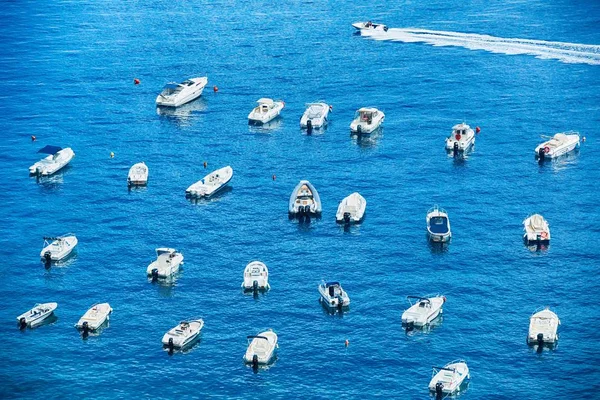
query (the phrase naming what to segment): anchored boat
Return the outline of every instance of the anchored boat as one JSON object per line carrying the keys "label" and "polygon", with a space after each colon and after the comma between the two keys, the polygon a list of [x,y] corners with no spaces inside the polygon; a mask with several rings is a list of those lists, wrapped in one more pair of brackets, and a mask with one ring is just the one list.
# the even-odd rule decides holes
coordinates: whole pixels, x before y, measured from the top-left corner
{"label": "anchored boat", "polygon": [[541,349],[545,344],[554,345],[558,340],[558,334],[557,332],[560,321],[557,315],[547,307],[542,309],[538,309],[530,318],[529,331],[528,330],[527,342],[530,346],[537,344]]}
{"label": "anchored boat", "polygon": [[75,154],[71,148],[63,148],[56,146],[46,146],[37,152],[50,155],[37,162],[28,168],[31,175],[44,176],[48,176],[54,174],[67,165],[74,158]]}
{"label": "anchored boat", "polygon": [[84,336],[88,335],[90,331],[97,331],[105,322],[109,320],[109,316],[113,310],[108,303],[101,303],[99,304],[94,304],[79,320],[74,326],[79,330],[81,330]]}
{"label": "anchored boat", "polygon": [[57,307],[58,306],[56,302],[37,304],[30,310],[22,314],[17,317],[17,321],[20,329],[22,330],[27,327],[34,328],[40,325],[48,318],[52,315]]}
{"label": "anchored boat", "polygon": [[360,223],[364,216],[366,208],[367,203],[364,197],[357,192],[355,192],[343,199],[340,203],[337,210],[336,217],[336,222],[341,223],[347,224],[356,223]]}
{"label": "anchored boat", "polygon": [[444,243],[450,241],[452,235],[451,234],[450,224],[447,212],[436,205],[428,211],[426,218],[428,236],[431,241]]}
{"label": "anchored boat", "polygon": [[133,165],[130,169],[128,175],[127,181],[129,186],[139,186],[146,185],[147,183],[149,171],[147,166],[144,162],[140,162]]}
{"label": "anchored boat", "polygon": [[183,255],[175,249],[171,248],[156,248],[157,259],[147,266],[147,276],[152,278],[153,282],[161,278],[166,278],[170,277],[179,270],[180,265],[183,264]]}
{"label": "anchored boat", "polygon": [[438,295],[430,297],[410,296],[406,296],[411,305],[402,315],[402,325],[409,329],[413,327],[423,327],[429,324],[443,313],[443,306],[446,300],[445,296]]}
{"label": "anchored boat", "polygon": [[309,134],[313,129],[319,129],[323,127],[327,124],[328,120],[328,115],[331,109],[331,106],[324,102],[306,103],[306,109],[300,120],[300,125],[301,129],[306,129]]}
{"label": "anchored boat", "polygon": [[444,398],[445,396],[454,394],[460,391],[462,383],[470,379],[470,374],[468,366],[464,360],[456,360],[447,364],[443,367],[433,367],[432,379],[429,384],[429,391],[436,393],[436,400]]}
{"label": "anchored boat", "polygon": [[549,226],[548,222],[540,214],[534,214],[527,218],[523,222],[524,228],[524,232],[525,232],[523,236],[524,240],[527,244],[535,243],[542,244],[548,244],[551,238]]}
{"label": "anchored boat", "polygon": [[233,169],[229,166],[227,166],[212,172],[199,181],[193,184],[186,189],[186,196],[193,198],[208,198],[214,195],[224,188],[225,188],[232,178],[233,174]]}
{"label": "anchored boat", "polygon": [[244,271],[244,280],[242,283],[242,287],[244,291],[251,291],[255,292],[262,291],[270,289],[270,286],[268,282],[268,278],[269,274],[267,266],[263,263],[259,261],[251,261],[246,267]]}
{"label": "anchored boat", "polygon": [[40,254],[41,259],[46,265],[50,265],[51,262],[59,261],[69,256],[78,244],[78,240],[74,234],[70,233],[64,235],[55,237],[44,237],[44,246]]}
{"label": "anchored boat", "polygon": [[249,343],[244,358],[245,363],[250,364],[256,369],[261,365],[267,365],[272,362],[276,354],[278,338],[275,332],[271,328],[254,336],[247,336],[247,338]]}
{"label": "anchored boat", "polygon": [[558,133],[548,140],[538,145],[535,149],[535,156],[542,161],[546,159],[554,159],[570,152],[580,146],[580,136],[578,132],[570,132]]}
{"label": "anchored boat", "polygon": [[265,124],[279,116],[280,112],[284,108],[285,104],[282,100],[275,101],[269,98],[262,98],[257,101],[258,105],[250,112],[248,116],[249,124]]}
{"label": "anchored boat", "polygon": [[455,157],[466,152],[471,149],[475,142],[475,134],[473,130],[470,126],[464,123],[453,126],[452,130],[452,134],[446,139],[446,143],[445,147],[447,151],[452,153]]}
{"label": "anchored boat", "polygon": [[288,210],[290,217],[298,217],[320,215],[322,210],[321,201],[318,193],[312,184],[307,180],[301,180],[294,189],[290,197]]}
{"label": "anchored boat", "polygon": [[199,336],[204,325],[204,321],[200,318],[196,318],[180,322],[179,324],[170,330],[163,336],[162,341],[163,346],[168,348],[171,353],[176,349],[183,349],[192,343]]}
{"label": "anchored boat", "polygon": [[385,118],[385,114],[381,111],[376,108],[371,107],[369,108],[362,108],[357,111],[355,117],[350,126],[351,132],[355,134],[370,134],[381,126]]}
{"label": "anchored boat", "polygon": [[348,295],[343,289],[340,283],[335,281],[327,282],[323,281],[318,287],[319,292],[321,297],[320,298],[321,303],[328,308],[333,310],[338,309],[342,310],[350,305],[350,300]]}
{"label": "anchored boat", "polygon": [[202,93],[208,82],[207,77],[197,77],[188,79],[180,83],[175,82],[171,82],[166,85],[156,99],[156,103],[158,106],[171,107],[177,107],[198,98]]}

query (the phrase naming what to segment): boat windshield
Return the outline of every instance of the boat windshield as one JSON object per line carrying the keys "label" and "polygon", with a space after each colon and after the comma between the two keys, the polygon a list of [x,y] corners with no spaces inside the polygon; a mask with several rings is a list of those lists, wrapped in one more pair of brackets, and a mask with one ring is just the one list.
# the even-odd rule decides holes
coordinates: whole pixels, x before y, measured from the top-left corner
{"label": "boat windshield", "polygon": [[182,91],[183,88],[184,87],[176,83],[169,83],[164,87],[162,93],[161,91],[161,95],[166,96],[170,96],[178,93]]}
{"label": "boat windshield", "polygon": [[362,111],[358,114],[360,115],[360,119],[361,121],[365,121],[369,123],[371,122],[374,115],[374,113],[370,111]]}

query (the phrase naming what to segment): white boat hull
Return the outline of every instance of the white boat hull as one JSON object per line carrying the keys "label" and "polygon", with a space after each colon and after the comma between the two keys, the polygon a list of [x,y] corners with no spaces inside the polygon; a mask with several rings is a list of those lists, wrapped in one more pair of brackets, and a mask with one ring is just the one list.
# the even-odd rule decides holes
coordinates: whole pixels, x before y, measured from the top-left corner
{"label": "white boat hull", "polygon": [[166,249],[160,254],[161,249],[157,249],[157,253],[159,253],[156,260],[147,266],[147,276],[154,278],[168,278],[179,271],[180,265],[183,264],[183,255],[174,249]]}
{"label": "white boat hull", "polygon": [[177,107],[192,101],[200,96],[208,82],[207,76],[189,79],[194,82],[192,86],[187,86],[181,91],[172,95],[159,94],[156,99],[156,105],[164,107]]}
{"label": "white boat hull", "polygon": [[333,296],[330,292],[330,287],[327,287],[325,283],[321,283],[318,288],[320,296],[321,303],[325,306],[330,309],[345,308],[350,306],[350,299],[348,295],[341,286],[334,287]]}
{"label": "white boat hull", "polygon": [[367,203],[363,196],[356,192],[350,195],[342,200],[339,205],[336,214],[336,222],[340,223],[344,223],[353,224],[360,223],[364,217],[365,212]]}
{"label": "white boat hull", "polygon": [[194,198],[209,198],[225,188],[232,178],[233,174],[233,170],[230,166],[226,166],[209,174],[199,181],[193,184],[186,189],[186,196]]}
{"label": "white boat hull", "polygon": [[284,103],[281,101],[274,101],[269,107],[267,111],[263,112],[260,105],[254,109],[249,113],[248,118],[249,124],[253,124],[258,125],[265,124],[271,121],[280,115],[281,112],[284,107]]}
{"label": "white boat hull", "polygon": [[84,329],[86,324],[89,330],[94,331],[100,328],[105,322],[109,320],[109,316],[113,310],[108,303],[103,303],[99,304],[96,304],[89,309],[78,321],[75,326],[78,329]]}
{"label": "white boat hull", "polygon": [[557,332],[560,321],[557,315],[547,308],[535,313],[531,316],[527,340],[528,344],[532,345],[536,344],[540,345],[547,344],[555,344],[558,340],[558,334]]}
{"label": "white boat hull", "polygon": [[580,137],[578,133],[572,132],[574,133],[558,133],[551,139],[539,145],[535,149],[535,154],[536,158],[549,159],[554,159],[564,155],[576,149],[580,144]]}
{"label": "white boat hull", "polygon": [[128,176],[128,185],[133,186],[139,186],[147,184],[149,171],[145,163],[141,162],[142,163],[137,163],[132,166],[129,171]]}
{"label": "white boat hull", "polygon": [[[452,236],[450,223],[448,215],[445,211],[437,208],[437,206],[428,211],[426,218],[427,230],[428,237],[432,242],[445,243],[449,242],[451,240]],[[436,225],[435,221],[440,221],[440,219],[445,219],[446,227],[442,229],[438,228],[438,225]]]}
{"label": "white boat hull", "polygon": [[524,233],[523,237],[525,242],[529,243],[533,243],[548,244],[551,238],[551,235],[548,222],[539,214],[534,214],[523,221],[524,227]]}
{"label": "white boat hull", "polygon": [[423,327],[429,324],[441,314],[443,313],[443,306],[445,302],[445,298],[441,296],[428,298],[429,302],[425,302],[419,301],[414,304],[402,314],[402,324],[406,326],[411,325],[417,327]]}
{"label": "white boat hull", "polygon": [[[470,379],[470,373],[467,364],[463,361],[448,363],[444,368],[439,370],[432,378],[428,387],[431,392],[436,392],[436,387],[438,383],[442,383],[443,387],[441,390],[444,395],[453,394],[461,390],[461,386],[465,381]],[[454,371],[447,370],[449,369]]]}
{"label": "white boat hull", "polygon": [[22,330],[26,327],[33,328],[40,325],[53,314],[55,310],[58,306],[54,301],[50,303],[36,304],[32,309],[20,315],[16,318]]}
{"label": "white boat hull", "polygon": [[266,290],[270,289],[268,278],[269,274],[267,266],[263,263],[258,261],[254,261],[247,265],[244,271],[244,280],[242,283],[242,288],[244,291],[257,290]]}
{"label": "white boat hull", "polygon": [[378,118],[374,118],[370,124],[366,121],[362,121],[357,119],[353,120],[350,126],[351,132],[355,134],[369,134],[380,128],[384,121],[385,117],[382,112]]}
{"label": "white boat hull", "polygon": [[32,165],[29,169],[29,173],[32,175],[45,176],[49,176],[57,172],[69,164],[72,159],[74,158],[75,154],[71,148],[64,148],[56,153],[55,155],[50,155]]}
{"label": "white boat hull", "polygon": [[249,344],[246,352],[244,358],[245,363],[255,363],[254,358],[256,355],[256,361],[257,365],[267,365],[273,361],[278,347],[278,338],[274,331],[269,330],[258,334],[259,338],[254,337]]}
{"label": "white boat hull", "polygon": [[300,129],[308,129],[310,124],[310,129],[318,129],[322,128],[327,124],[328,120],[328,116],[330,109],[328,104],[324,103],[310,103],[301,118],[300,123]]}
{"label": "white boat hull", "polygon": [[163,336],[162,341],[163,346],[168,347],[172,346],[173,348],[182,349],[192,343],[199,336],[204,325],[204,321],[201,319],[196,320],[184,321],[179,324],[170,330]]}
{"label": "white boat hull", "polygon": [[291,194],[288,206],[288,213],[291,218],[295,217],[320,215],[322,211],[322,207],[320,197],[314,186],[307,180],[301,180],[296,186]]}
{"label": "white boat hull", "polygon": [[42,261],[47,261],[46,256],[48,253],[50,256],[50,261],[59,261],[69,256],[76,247],[78,243],[78,239],[73,235],[69,235],[67,236],[62,236],[57,238],[42,249],[40,253],[40,257]]}

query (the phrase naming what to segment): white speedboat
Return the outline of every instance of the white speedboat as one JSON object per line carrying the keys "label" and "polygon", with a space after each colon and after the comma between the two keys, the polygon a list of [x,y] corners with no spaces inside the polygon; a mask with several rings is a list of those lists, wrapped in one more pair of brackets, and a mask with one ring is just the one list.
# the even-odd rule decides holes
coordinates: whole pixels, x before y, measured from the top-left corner
{"label": "white speedboat", "polygon": [[259,261],[254,261],[249,263],[246,267],[244,271],[244,280],[242,284],[243,291],[252,291],[256,292],[260,290],[266,290],[270,289],[268,278],[269,274],[267,266],[263,263]]}
{"label": "white speedboat", "polygon": [[249,113],[248,118],[250,124],[264,124],[274,119],[278,116],[285,105],[284,101],[279,100],[275,101],[269,98],[262,98],[257,101],[258,105]]}
{"label": "white speedboat", "polygon": [[533,345],[537,344],[540,347],[546,344],[552,345],[556,343],[558,339],[558,335],[557,331],[560,324],[560,320],[556,314],[547,307],[541,310],[537,310],[530,318],[529,329],[527,339],[528,344]]}
{"label": "white speedboat", "polygon": [[149,171],[147,166],[144,162],[140,162],[133,165],[130,169],[128,175],[127,181],[129,186],[139,186],[147,184],[148,176]]}
{"label": "white speedboat", "polygon": [[381,111],[375,108],[360,108],[356,113],[355,117],[350,126],[351,132],[357,134],[367,134],[371,133],[380,127],[384,121],[386,115]]}
{"label": "white speedboat", "polygon": [[447,212],[436,205],[428,211],[426,217],[427,229],[428,235],[431,241],[436,242],[449,242],[451,238],[451,231],[450,224]]}
{"label": "white speedboat", "polygon": [[58,237],[44,237],[44,247],[40,253],[40,257],[47,265],[54,261],[59,261],[69,256],[78,244],[78,240],[74,234],[69,233]]}
{"label": "white speedboat", "polygon": [[452,133],[446,140],[445,148],[448,152],[452,152],[455,157],[460,154],[468,151],[474,145],[475,141],[475,133],[471,127],[464,123],[455,125],[452,129]]}
{"label": "white speedboat", "polygon": [[204,320],[199,318],[197,319],[192,319],[180,322],[179,324],[170,330],[163,336],[162,341],[163,346],[168,348],[171,352],[175,349],[183,349],[194,341],[199,336],[204,325]]}
{"label": "white speedboat", "polygon": [[102,303],[98,304],[94,304],[79,320],[75,325],[78,330],[82,330],[84,335],[87,335],[91,331],[95,331],[99,329],[105,322],[109,320],[109,316],[113,310],[108,303]]}
{"label": "white speedboat", "polygon": [[249,343],[244,358],[245,363],[252,364],[253,368],[257,368],[261,365],[267,365],[274,359],[278,345],[278,338],[275,332],[270,329],[253,336],[247,336],[247,338]]}
{"label": "white speedboat", "polygon": [[233,169],[229,166],[227,166],[212,172],[199,181],[193,184],[186,189],[186,197],[198,198],[202,197],[209,198],[227,186],[233,175]]}
{"label": "white speedboat", "polygon": [[357,192],[355,192],[343,199],[340,203],[337,210],[336,217],[336,222],[348,224],[353,223],[358,223],[362,221],[366,208],[367,203],[364,197]]}
{"label": "white speedboat", "polygon": [[171,82],[166,85],[156,99],[156,104],[159,106],[172,107],[177,107],[198,98],[202,93],[208,82],[207,77],[198,77],[194,78],[188,79],[181,83]]}
{"label": "white speedboat", "polygon": [[388,27],[386,25],[377,23],[373,23],[370,21],[366,21],[368,22],[356,22],[352,24],[353,27],[359,31],[379,31],[386,32],[388,31]]}
{"label": "white speedboat", "polygon": [[289,208],[288,208],[290,217],[298,216],[298,217],[315,215],[319,215],[322,210],[321,201],[318,193],[312,184],[307,180],[301,180],[294,189],[290,197],[289,204]]}
{"label": "white speedboat", "polygon": [[430,297],[409,296],[407,297],[411,305],[402,315],[402,325],[409,329],[413,327],[423,327],[429,324],[443,313],[443,306],[446,300],[445,296],[438,295]]}
{"label": "white speedboat", "polygon": [[30,310],[22,314],[17,317],[17,321],[21,330],[27,327],[33,328],[43,323],[47,318],[51,316],[57,307],[58,306],[56,302],[51,302],[49,303],[37,304]]}
{"label": "white speedboat", "polygon": [[535,149],[535,157],[541,160],[548,159],[553,159],[568,153],[580,146],[580,135],[576,132],[565,132],[563,133],[558,133],[548,140],[538,145]]}
{"label": "white speedboat", "polygon": [[319,129],[323,127],[327,124],[328,120],[328,115],[331,109],[331,106],[324,102],[306,103],[306,109],[300,120],[300,125],[301,129],[306,129],[310,133],[314,129]]}
{"label": "white speedboat", "polygon": [[175,249],[171,248],[156,248],[157,259],[148,265],[147,270],[147,276],[151,277],[153,281],[154,281],[160,278],[168,278],[178,271],[181,264],[183,264],[183,255]]}
{"label": "white speedboat", "polygon": [[350,300],[348,295],[343,289],[339,282],[323,282],[319,285],[318,289],[321,297],[320,298],[321,302],[327,307],[331,309],[335,309],[337,308],[341,309],[350,305]]}
{"label": "white speedboat", "polygon": [[39,153],[48,154],[48,156],[37,162],[28,168],[31,175],[46,176],[52,175],[67,165],[74,158],[75,154],[71,148],[63,148],[56,146],[46,146],[37,152]]}
{"label": "white speedboat", "polygon": [[530,216],[523,221],[524,229],[524,240],[527,244],[532,243],[536,243],[545,244],[549,243],[551,238],[549,226],[548,222],[539,214],[535,214]]}
{"label": "white speedboat", "polygon": [[447,364],[443,367],[433,367],[432,379],[429,384],[429,391],[436,393],[436,399],[441,399],[448,395],[455,394],[461,390],[461,385],[470,378],[469,368],[464,360],[456,360]]}

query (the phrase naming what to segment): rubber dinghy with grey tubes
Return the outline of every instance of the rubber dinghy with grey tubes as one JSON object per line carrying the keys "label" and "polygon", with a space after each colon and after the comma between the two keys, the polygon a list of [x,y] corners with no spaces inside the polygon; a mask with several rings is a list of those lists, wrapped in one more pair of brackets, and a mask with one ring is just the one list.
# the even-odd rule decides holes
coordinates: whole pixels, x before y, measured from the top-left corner
{"label": "rubber dinghy with grey tubes", "polygon": [[294,189],[290,197],[289,204],[289,217],[317,216],[320,215],[322,210],[321,201],[318,193],[313,185],[307,180],[301,180]]}

